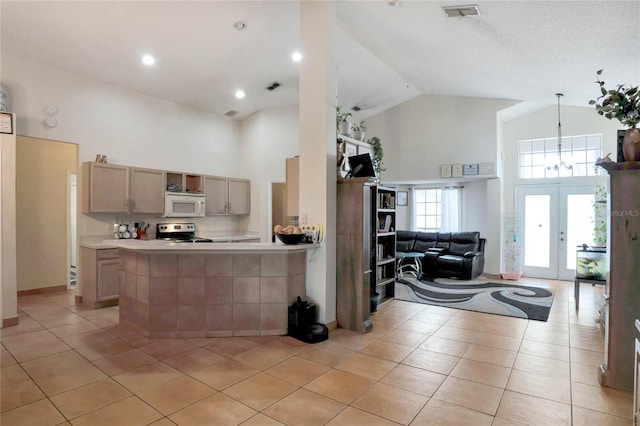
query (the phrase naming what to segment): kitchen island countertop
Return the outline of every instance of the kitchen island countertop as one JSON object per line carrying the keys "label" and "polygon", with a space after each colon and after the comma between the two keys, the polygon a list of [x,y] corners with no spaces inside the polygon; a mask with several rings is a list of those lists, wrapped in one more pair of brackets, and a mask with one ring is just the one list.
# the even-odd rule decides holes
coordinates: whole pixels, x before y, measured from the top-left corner
{"label": "kitchen island countertop", "polygon": [[159,251],[174,252],[281,252],[317,248],[320,244],[307,244],[287,245],[279,243],[245,242],[223,242],[201,243],[177,243],[159,240],[112,239],[114,240],[104,240],[102,243],[105,248],[119,248],[139,251],[144,252],[155,252]]}

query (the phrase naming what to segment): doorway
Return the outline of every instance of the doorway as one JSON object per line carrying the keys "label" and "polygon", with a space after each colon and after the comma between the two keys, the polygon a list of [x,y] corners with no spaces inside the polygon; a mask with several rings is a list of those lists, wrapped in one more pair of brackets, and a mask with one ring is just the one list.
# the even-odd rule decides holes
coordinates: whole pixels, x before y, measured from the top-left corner
{"label": "doorway", "polygon": [[75,171],[67,170],[68,184],[68,203],[67,201],[68,210],[69,248],[69,276],[67,281],[69,288],[75,288],[77,280],[77,247],[76,243],[77,239],[77,175]]}
{"label": "doorway", "polygon": [[286,208],[286,182],[279,182],[271,181],[271,214],[270,229],[267,234],[269,237],[269,241],[275,242],[275,234],[272,232],[276,224],[284,225],[287,223]]}
{"label": "doorway", "polygon": [[551,279],[571,280],[575,279],[576,255],[576,246],[593,243],[594,207],[596,185],[543,185],[541,186],[521,186],[516,188],[516,196],[517,210],[521,215],[523,226],[523,276]]}

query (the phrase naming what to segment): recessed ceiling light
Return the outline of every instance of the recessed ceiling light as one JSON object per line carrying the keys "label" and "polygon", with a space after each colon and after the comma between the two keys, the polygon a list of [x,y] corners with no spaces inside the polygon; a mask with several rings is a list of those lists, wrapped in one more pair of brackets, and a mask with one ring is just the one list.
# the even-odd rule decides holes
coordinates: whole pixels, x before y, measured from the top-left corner
{"label": "recessed ceiling light", "polygon": [[291,59],[295,62],[300,62],[302,59],[302,54],[299,52],[297,51],[293,53]]}
{"label": "recessed ceiling light", "polygon": [[241,21],[238,21],[233,24],[233,28],[239,31],[246,29],[246,25],[245,23]]}
{"label": "recessed ceiling light", "polygon": [[245,92],[242,90],[237,90],[235,93],[235,97],[239,99],[241,99],[245,97]]}
{"label": "recessed ceiling light", "polygon": [[142,61],[145,65],[150,66],[154,64],[155,62],[155,60],[153,56],[149,55],[144,55],[142,59]]}

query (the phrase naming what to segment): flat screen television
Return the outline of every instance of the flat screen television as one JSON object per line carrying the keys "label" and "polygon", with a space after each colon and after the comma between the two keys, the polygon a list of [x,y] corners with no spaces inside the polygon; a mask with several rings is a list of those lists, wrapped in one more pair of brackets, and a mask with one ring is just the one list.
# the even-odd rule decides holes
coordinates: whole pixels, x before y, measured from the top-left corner
{"label": "flat screen television", "polygon": [[350,168],[349,175],[353,177],[375,177],[375,173],[370,155],[367,153],[348,157]]}

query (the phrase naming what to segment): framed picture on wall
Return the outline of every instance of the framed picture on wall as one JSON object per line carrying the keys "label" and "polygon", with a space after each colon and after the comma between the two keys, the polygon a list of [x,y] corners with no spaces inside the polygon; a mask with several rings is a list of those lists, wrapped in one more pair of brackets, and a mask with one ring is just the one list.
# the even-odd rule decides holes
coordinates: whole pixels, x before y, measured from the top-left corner
{"label": "framed picture on wall", "polygon": [[0,133],[11,134],[13,134],[13,129],[12,114],[2,112],[4,113],[0,113]]}
{"label": "framed picture on wall", "polygon": [[407,206],[408,204],[408,192],[404,191],[398,191],[397,194],[397,205],[400,206]]}

